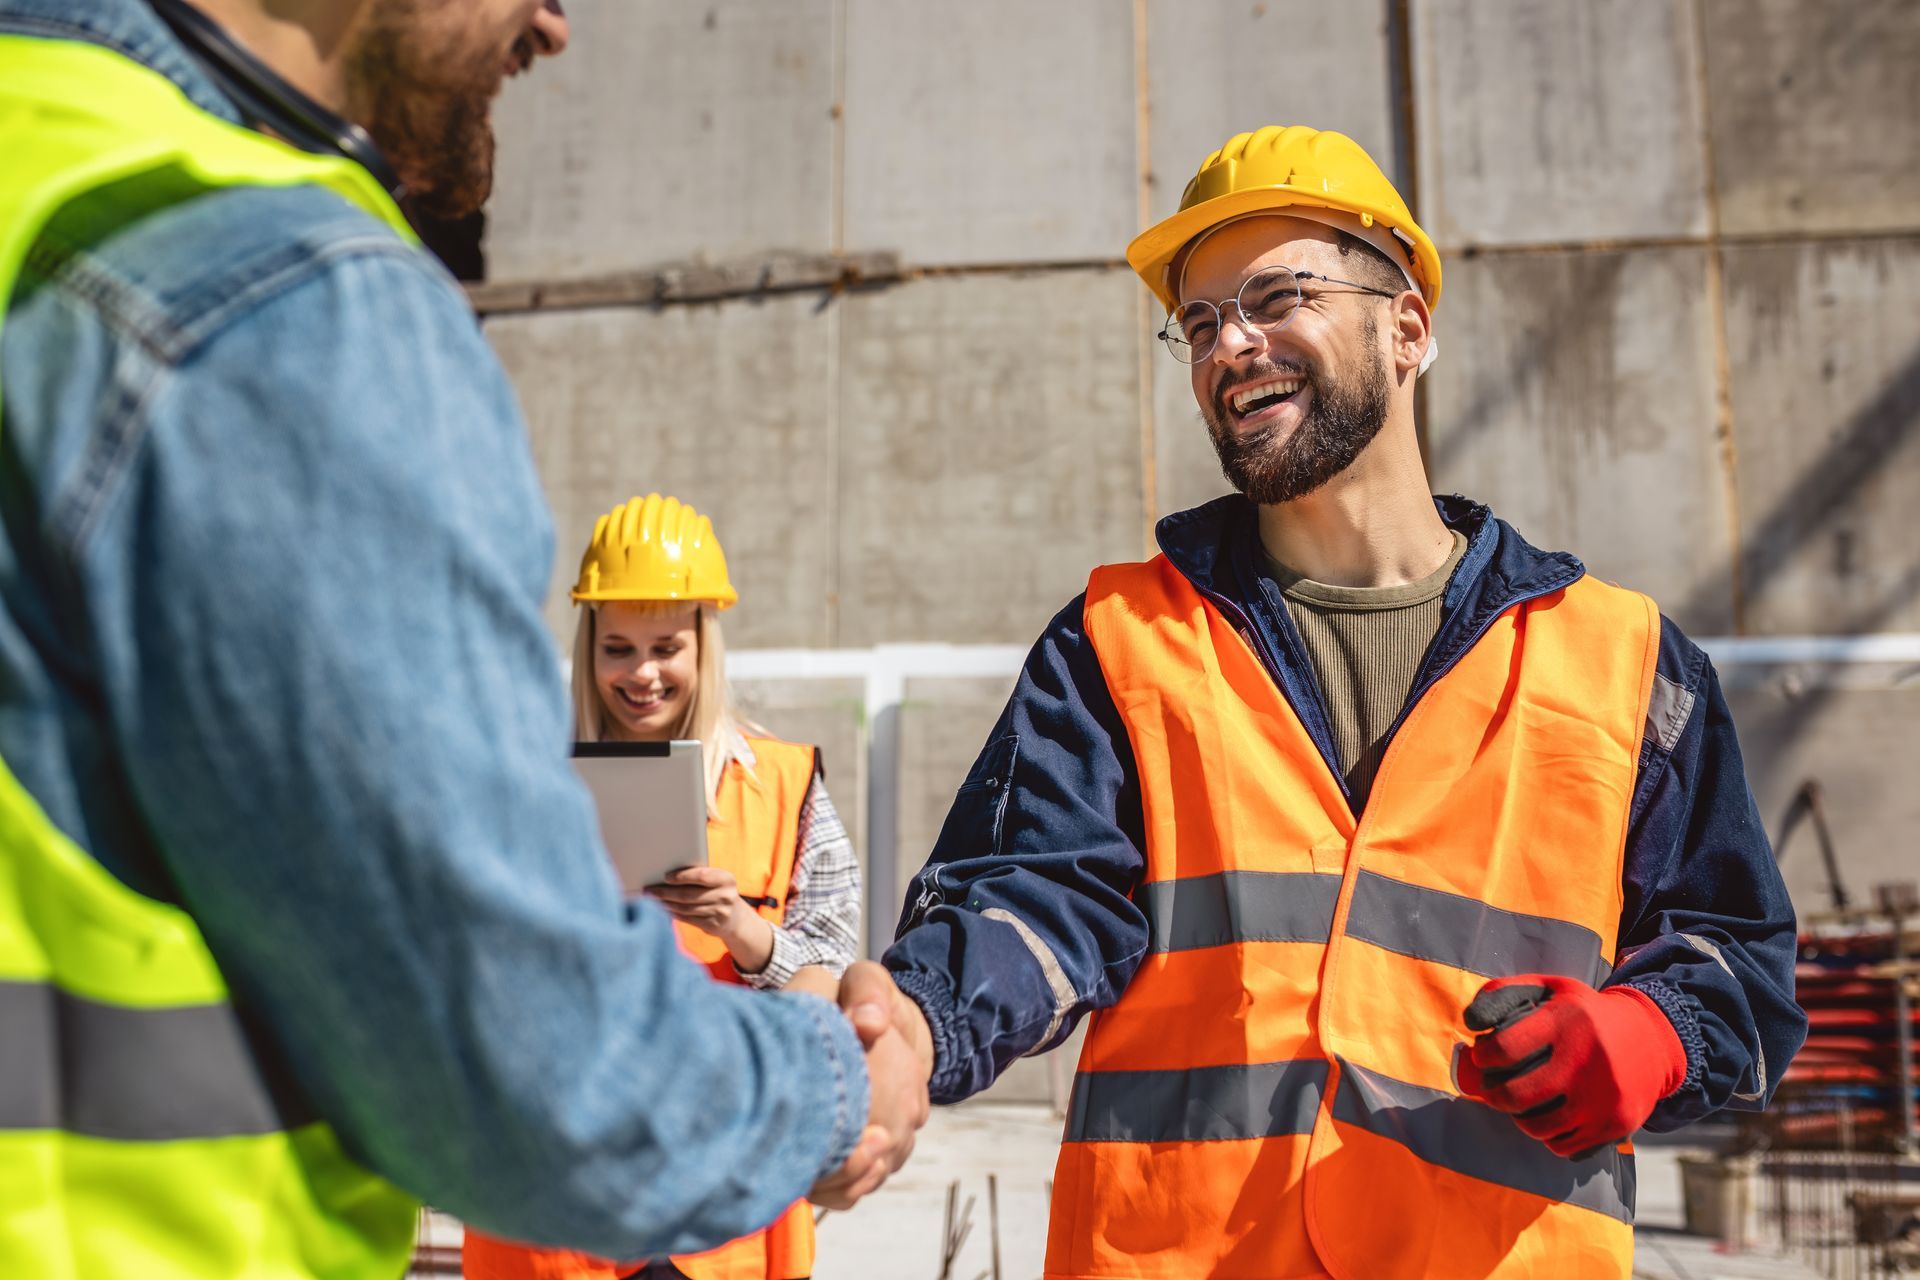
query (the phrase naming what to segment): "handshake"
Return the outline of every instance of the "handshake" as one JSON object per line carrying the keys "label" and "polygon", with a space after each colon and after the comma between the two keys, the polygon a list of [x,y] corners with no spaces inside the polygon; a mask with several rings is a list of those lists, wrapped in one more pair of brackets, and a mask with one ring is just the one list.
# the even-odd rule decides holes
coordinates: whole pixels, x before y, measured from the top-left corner
{"label": "handshake", "polygon": [[837,1003],[850,1021],[865,1050],[870,1092],[869,1121],[849,1158],[838,1169],[814,1184],[806,1198],[828,1209],[847,1209],[876,1189],[905,1163],[929,1114],[928,1084],[934,1064],[931,1033],[919,1006],[900,992],[885,967],[862,960],[851,965],[840,979],[816,965],[803,968],[784,986],[786,991],[813,994]]}

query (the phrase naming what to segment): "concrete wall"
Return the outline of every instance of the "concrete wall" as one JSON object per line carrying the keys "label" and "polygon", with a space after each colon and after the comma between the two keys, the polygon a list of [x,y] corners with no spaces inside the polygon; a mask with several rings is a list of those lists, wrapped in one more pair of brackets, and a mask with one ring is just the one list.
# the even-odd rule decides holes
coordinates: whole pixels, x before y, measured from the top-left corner
{"label": "concrete wall", "polygon": [[[500,178],[487,249],[495,281],[618,280],[686,262],[739,263],[765,255],[897,254],[901,272],[884,284],[652,308],[506,309],[486,322],[523,395],[561,536],[555,579],[565,580],[595,514],[629,493],[669,490],[714,515],[745,597],[728,626],[735,647],[859,647],[903,641],[1025,644],[1101,560],[1141,554],[1155,518],[1223,491],[1182,371],[1156,349],[1149,298],[1120,261],[1128,236],[1172,206],[1201,156],[1236,131],[1275,121],[1343,128],[1368,147],[1409,194],[1446,257],[1441,360],[1424,384],[1422,414],[1435,487],[1487,499],[1538,544],[1574,549],[1601,575],[1649,590],[1694,634],[1827,635],[1920,630],[1920,166],[1920,7],[1907,0],[1264,0],[980,0],[964,6],[850,0],[571,0],[576,50],[511,87],[500,109]],[[1827,781],[1843,855],[1860,883],[1913,872],[1920,672],[1767,669],[1741,677],[1735,701],[1769,828],[1806,775]],[[1004,681],[916,682],[900,720],[898,858],[913,869],[1005,693]],[[848,688],[753,689],[774,727],[825,739],[843,811],[863,806],[865,727]],[[1810,845],[1789,852],[1796,891],[1818,906]]]}

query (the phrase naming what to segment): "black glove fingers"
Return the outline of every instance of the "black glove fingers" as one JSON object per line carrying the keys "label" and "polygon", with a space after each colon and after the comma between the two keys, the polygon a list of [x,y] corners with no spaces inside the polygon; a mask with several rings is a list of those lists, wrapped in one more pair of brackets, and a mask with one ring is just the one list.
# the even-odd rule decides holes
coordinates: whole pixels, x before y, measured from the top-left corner
{"label": "black glove fingers", "polygon": [[1526,1119],[1520,1113],[1510,1113],[1516,1126],[1525,1134],[1545,1144],[1551,1144],[1569,1130],[1568,1117],[1556,1111]]}
{"label": "black glove fingers", "polygon": [[1464,1011],[1464,1021],[1468,1029],[1477,1033],[1502,1030],[1530,1014],[1551,997],[1551,989],[1543,985],[1510,985],[1496,988],[1483,987]]}
{"label": "black glove fingers", "polygon": [[1553,1045],[1548,1042],[1508,1066],[1481,1066],[1482,1077],[1490,1088],[1500,1088],[1544,1065],[1552,1057]]}
{"label": "black glove fingers", "polygon": [[1563,1092],[1538,1105],[1522,1111],[1515,1113],[1515,1119],[1523,1121],[1528,1121],[1543,1117],[1563,1106],[1567,1100],[1567,1096]]}

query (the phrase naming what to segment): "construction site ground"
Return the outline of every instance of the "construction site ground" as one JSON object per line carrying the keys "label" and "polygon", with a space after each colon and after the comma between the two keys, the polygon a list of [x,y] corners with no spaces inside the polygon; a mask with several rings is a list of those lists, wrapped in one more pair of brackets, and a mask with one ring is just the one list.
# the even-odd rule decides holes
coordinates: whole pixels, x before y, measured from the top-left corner
{"label": "construction site ground", "polygon": [[[997,1183],[1001,1280],[1039,1280],[1042,1274],[1048,1193],[1062,1121],[1047,1105],[979,1102],[935,1110],[909,1165],[851,1215],[830,1214],[819,1224],[819,1254],[814,1280],[940,1280],[949,1188],[958,1180],[956,1217],[966,1232],[948,1275],[949,1280],[975,1280],[993,1275],[988,1175]],[[1727,1253],[1713,1240],[1685,1233],[1678,1154],[1689,1147],[1641,1144],[1638,1157],[1638,1219],[1634,1276],[1646,1280],[1817,1280],[1817,1273],[1787,1258],[1762,1252]]]}
{"label": "construction site ground", "polygon": [[[935,1110],[907,1167],[854,1212],[828,1214],[821,1220],[815,1280],[991,1280],[997,1238],[1000,1280],[1039,1280],[1042,1274],[1048,1197],[1062,1121],[1047,1104],[976,1102]],[[1715,1240],[1685,1232],[1679,1157],[1689,1147],[1659,1140],[1639,1146],[1635,1278],[1639,1280],[1819,1280],[1818,1273],[1795,1261],[1764,1250],[1728,1251]],[[427,1238],[448,1247],[458,1242],[458,1225],[435,1214]],[[960,1239],[949,1266],[944,1265],[949,1229]],[[990,1202],[989,1176],[997,1196],[997,1214]]]}

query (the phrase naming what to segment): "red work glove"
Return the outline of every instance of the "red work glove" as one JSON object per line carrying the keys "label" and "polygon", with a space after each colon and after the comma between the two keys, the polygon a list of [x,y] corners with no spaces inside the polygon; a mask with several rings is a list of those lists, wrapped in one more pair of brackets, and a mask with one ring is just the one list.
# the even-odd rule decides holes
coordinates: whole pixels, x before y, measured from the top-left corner
{"label": "red work glove", "polygon": [[1641,1126],[1659,1101],[1681,1085],[1688,1069],[1685,1051],[1669,1020],[1647,994],[1625,985],[1598,991],[1577,980],[1549,975],[1528,975],[1487,982],[1464,1012],[1467,1028],[1480,1034],[1456,1066],[1460,1092],[1513,1116],[1519,1128],[1564,1157],[1583,1158],[1622,1140]]}

